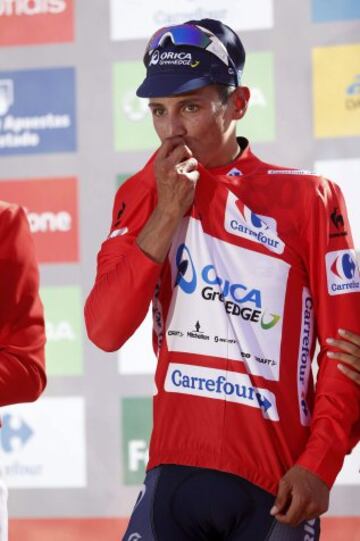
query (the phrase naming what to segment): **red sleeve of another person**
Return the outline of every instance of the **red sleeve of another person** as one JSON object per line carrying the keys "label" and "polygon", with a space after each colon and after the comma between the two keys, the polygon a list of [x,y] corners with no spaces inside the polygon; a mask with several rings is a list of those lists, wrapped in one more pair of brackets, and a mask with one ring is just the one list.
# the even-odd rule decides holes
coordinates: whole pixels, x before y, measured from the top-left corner
{"label": "red sleeve of another person", "polygon": [[23,210],[17,206],[0,203],[0,405],[33,401],[37,399],[45,387],[46,383],[44,345],[45,347],[45,329],[42,304],[39,295],[39,274],[34,252],[34,245],[26,216]]}

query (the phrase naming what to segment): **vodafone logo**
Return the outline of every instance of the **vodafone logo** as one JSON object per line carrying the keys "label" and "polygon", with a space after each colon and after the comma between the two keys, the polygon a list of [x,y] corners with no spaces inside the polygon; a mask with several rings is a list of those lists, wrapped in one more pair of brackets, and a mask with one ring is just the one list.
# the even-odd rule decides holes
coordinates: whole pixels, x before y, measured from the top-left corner
{"label": "vodafone logo", "polygon": [[42,14],[58,14],[62,13],[66,10],[67,6],[66,0],[0,0],[0,16],[22,16],[20,15],[32,16]]}
{"label": "vodafone logo", "polygon": [[54,232],[66,232],[70,231],[72,223],[72,219],[70,214],[65,211],[56,212],[58,213],[48,211],[40,213],[32,212],[27,211],[27,215],[31,231],[34,233],[43,232],[41,233]]}
{"label": "vodafone logo", "polygon": [[[73,177],[2,181],[0,181],[0,192],[4,200],[15,201],[22,206],[26,214],[35,245],[38,263],[57,263],[76,262],[79,258],[78,233],[78,216],[77,179]],[[70,336],[69,330],[64,324],[59,327],[49,327],[49,333],[53,338],[58,337]]]}

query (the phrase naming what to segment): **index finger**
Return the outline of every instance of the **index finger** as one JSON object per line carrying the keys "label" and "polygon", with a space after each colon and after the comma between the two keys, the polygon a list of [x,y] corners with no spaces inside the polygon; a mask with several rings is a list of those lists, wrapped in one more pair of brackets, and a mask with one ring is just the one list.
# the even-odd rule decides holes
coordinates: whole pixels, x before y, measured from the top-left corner
{"label": "index finger", "polygon": [[301,498],[296,493],[292,495],[291,503],[284,513],[279,513],[274,516],[279,522],[295,526],[299,524],[304,519],[306,508],[306,504],[303,498]]}
{"label": "index finger", "polygon": [[331,338],[326,340],[327,343],[333,347],[337,347],[340,351],[346,352],[355,356],[359,356],[360,358],[360,348],[352,342],[343,340],[339,340],[331,339]]}
{"label": "index finger", "polygon": [[158,152],[158,156],[162,158],[166,158],[170,155],[173,150],[179,146],[184,144],[183,138],[179,136],[175,136],[173,137],[167,138],[162,144]]}

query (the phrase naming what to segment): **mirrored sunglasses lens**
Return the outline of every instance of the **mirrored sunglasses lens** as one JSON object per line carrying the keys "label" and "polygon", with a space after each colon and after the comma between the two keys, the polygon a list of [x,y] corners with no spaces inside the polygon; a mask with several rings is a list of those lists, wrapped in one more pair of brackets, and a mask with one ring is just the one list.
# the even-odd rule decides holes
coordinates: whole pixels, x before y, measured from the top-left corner
{"label": "mirrored sunglasses lens", "polygon": [[204,48],[210,43],[208,36],[196,27],[189,25],[182,25],[184,26],[172,27],[166,27],[161,29],[154,34],[150,41],[147,49],[152,50],[158,47],[161,41],[167,33],[175,45],[186,45]]}

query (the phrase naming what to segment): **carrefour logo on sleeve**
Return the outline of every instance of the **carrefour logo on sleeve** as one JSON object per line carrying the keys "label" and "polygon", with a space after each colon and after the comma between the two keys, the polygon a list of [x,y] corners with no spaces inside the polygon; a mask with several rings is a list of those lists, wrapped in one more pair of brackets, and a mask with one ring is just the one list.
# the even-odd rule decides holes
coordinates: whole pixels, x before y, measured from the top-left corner
{"label": "carrefour logo on sleeve", "polygon": [[360,275],[356,257],[355,250],[348,249],[350,250],[343,250],[330,252],[326,254],[326,265],[327,275],[328,291],[330,295],[336,295],[356,292],[360,292]]}
{"label": "carrefour logo on sleeve", "polygon": [[232,281],[228,277],[219,275],[213,263],[203,265],[199,273],[199,277],[190,251],[186,244],[182,243],[178,247],[175,258],[176,262],[177,273],[175,281],[175,286],[179,286],[182,291],[187,294],[193,294],[196,290],[201,277],[201,296],[205,301],[216,302],[222,302],[226,313],[238,317],[255,324],[259,324],[263,330],[268,330],[273,328],[280,320],[281,316],[263,308],[262,301],[262,295],[260,289],[249,287],[245,284]]}
{"label": "carrefour logo on sleeve", "polygon": [[259,409],[265,419],[273,421],[278,421],[279,417],[276,404],[276,397],[271,391],[253,386],[248,375],[240,373],[217,369],[173,363],[170,363],[165,382],[165,391],[196,396],[204,398],[222,400]]}

